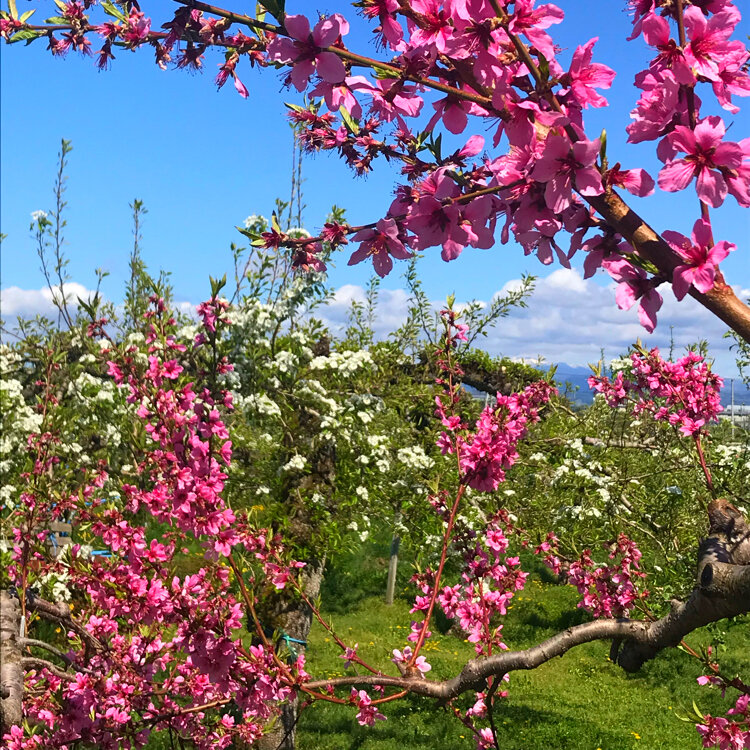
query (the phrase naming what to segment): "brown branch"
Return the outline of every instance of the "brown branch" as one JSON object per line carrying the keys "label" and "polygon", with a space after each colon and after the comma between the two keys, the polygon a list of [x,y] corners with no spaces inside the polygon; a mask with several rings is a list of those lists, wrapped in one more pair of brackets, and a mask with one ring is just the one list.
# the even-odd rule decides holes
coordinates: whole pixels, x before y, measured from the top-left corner
{"label": "brown branch", "polygon": [[73,617],[67,604],[63,603],[53,604],[45,600],[38,598],[34,598],[33,602],[29,602],[30,609],[38,614],[45,619],[60,623],[69,627],[89,645],[93,647],[96,651],[101,652],[105,650],[101,641],[90,633],[79,623]]}
{"label": "brown branch", "polygon": [[46,670],[60,679],[71,683],[76,681],[75,673],[65,671],[57,667],[49,661],[34,657],[22,657],[21,664],[23,668],[29,670]]}
{"label": "brown branch", "polygon": [[[635,212],[622,199],[615,191],[610,189],[604,195],[584,197],[586,201],[603,217],[612,228],[628,240],[640,256],[652,263],[670,279],[680,260],[664,239]],[[739,299],[728,285],[717,280],[711,290],[704,294],[691,287],[689,294],[741,336],[746,341],[750,342],[750,308]]]}
{"label": "brown branch", "polygon": [[697,586],[686,603],[674,602],[670,613],[663,618],[652,622],[627,620],[598,620],[569,628],[526,650],[500,653],[489,657],[470,661],[456,677],[439,682],[416,678],[365,675],[310,682],[305,685],[311,689],[355,685],[368,686],[377,685],[397,687],[417,695],[448,701],[470,690],[483,690],[489,678],[502,676],[513,671],[534,669],[579,645],[598,640],[612,640],[624,644],[613,654],[617,662],[625,671],[634,672],[661,651],[678,645],[684,636],[696,629],[712,622],[750,612],[750,566],[725,563],[712,563],[704,567],[701,586]]}
{"label": "brown branch", "polygon": [[22,648],[31,647],[39,648],[47,651],[65,662],[66,666],[71,667],[79,672],[92,675],[95,674],[92,670],[77,664],[76,661],[63,652],[51,645],[43,641],[30,638],[22,638],[18,640]]}

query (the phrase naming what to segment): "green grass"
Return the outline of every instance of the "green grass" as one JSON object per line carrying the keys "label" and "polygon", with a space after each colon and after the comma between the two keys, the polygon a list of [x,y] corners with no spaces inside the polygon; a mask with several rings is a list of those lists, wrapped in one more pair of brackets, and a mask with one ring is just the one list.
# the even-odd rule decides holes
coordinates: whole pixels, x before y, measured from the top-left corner
{"label": "green grass", "polygon": [[[646,665],[637,675],[628,675],[608,660],[609,642],[583,645],[531,672],[514,672],[508,684],[508,697],[498,703],[495,714],[503,750],[697,750],[702,746],[693,725],[679,721],[678,716],[688,713],[694,699],[704,712],[723,713],[729,705],[716,689],[700,688],[695,681],[702,672],[699,662],[674,648]],[[300,720],[299,750],[410,750],[414,748],[474,748],[474,741],[464,727],[446,711],[435,706],[433,701],[413,697],[385,706],[387,720],[372,728],[358,726],[352,708],[319,703],[306,710]],[[576,608],[576,592],[570,587],[556,586],[534,577],[516,599],[505,623],[504,638],[511,649],[531,646],[563,628],[582,622],[586,616]],[[387,608],[379,597],[361,598],[349,611],[330,613],[336,631],[349,643],[359,643],[359,655],[377,665],[387,664],[393,648],[405,646],[410,618],[407,601],[402,600]],[[433,667],[430,678],[453,676],[473,653],[471,644],[432,628],[435,633],[424,652]],[[317,677],[334,677],[344,672],[338,650],[322,627],[316,624],[309,638],[308,669]],[[750,636],[746,619],[723,625],[726,652],[721,654],[722,667],[729,673],[748,669],[750,658]],[[717,636],[705,629],[692,634],[687,641],[694,646],[709,644]]]}

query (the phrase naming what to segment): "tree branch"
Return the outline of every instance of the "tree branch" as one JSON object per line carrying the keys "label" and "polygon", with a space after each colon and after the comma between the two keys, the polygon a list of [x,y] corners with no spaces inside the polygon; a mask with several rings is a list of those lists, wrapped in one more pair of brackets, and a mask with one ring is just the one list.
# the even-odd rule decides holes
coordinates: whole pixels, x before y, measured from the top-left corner
{"label": "tree branch", "polygon": [[70,672],[65,671],[57,667],[50,662],[46,660],[34,657],[23,657],[21,661],[22,667],[27,670],[38,670],[45,669],[60,679],[69,682],[75,682],[76,678],[75,674]]}
{"label": "tree branch", "polygon": [[66,666],[71,667],[77,671],[88,674],[96,674],[91,670],[77,664],[73,659],[63,652],[51,645],[43,641],[30,638],[21,638],[19,642],[22,648],[29,647],[36,647],[47,651],[65,662]]}
{"label": "tree branch", "polygon": [[321,689],[327,686],[374,685],[399,687],[417,695],[448,701],[470,690],[483,690],[488,678],[507,674],[513,671],[534,669],[577,646],[597,640],[612,640],[623,646],[613,649],[613,658],[625,671],[634,672],[664,649],[677,646],[685,635],[708,623],[750,612],[750,566],[725,563],[709,563],[704,568],[701,582],[686,603],[675,601],[669,614],[654,622],[602,619],[569,628],[530,648],[520,651],[500,653],[489,657],[470,661],[456,677],[440,682],[421,679],[379,675],[350,676],[331,680],[322,680],[306,683],[305,689]]}

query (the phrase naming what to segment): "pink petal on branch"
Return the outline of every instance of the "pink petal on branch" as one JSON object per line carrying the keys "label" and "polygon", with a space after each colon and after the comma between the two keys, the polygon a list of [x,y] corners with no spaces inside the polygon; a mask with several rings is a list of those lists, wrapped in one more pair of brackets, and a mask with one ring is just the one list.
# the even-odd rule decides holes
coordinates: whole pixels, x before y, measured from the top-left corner
{"label": "pink petal on branch", "polygon": [[286,15],[284,19],[284,26],[291,37],[299,41],[304,42],[308,41],[310,34],[310,26],[307,17],[298,13],[297,15]]}

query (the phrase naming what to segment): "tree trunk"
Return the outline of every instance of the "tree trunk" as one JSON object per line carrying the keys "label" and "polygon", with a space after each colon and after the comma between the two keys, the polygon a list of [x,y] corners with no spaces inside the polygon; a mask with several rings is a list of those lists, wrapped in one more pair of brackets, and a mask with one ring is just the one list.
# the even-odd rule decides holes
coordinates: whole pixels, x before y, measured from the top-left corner
{"label": "tree trunk", "polygon": [[20,637],[21,611],[19,601],[3,589],[0,593],[0,736],[6,734],[12,725],[18,725],[22,722],[23,674]]}
{"label": "tree trunk", "polygon": [[[276,602],[273,615],[273,625],[281,637],[277,642],[279,648],[288,650],[292,659],[305,652],[307,639],[311,628],[313,615],[311,609],[298,597],[292,598],[282,597]],[[294,750],[296,738],[296,727],[299,716],[299,697],[283,705],[280,714],[272,731],[262,737],[258,744],[259,750]],[[313,602],[319,596],[325,565],[325,558],[318,560],[308,561],[300,579],[306,596]]]}

